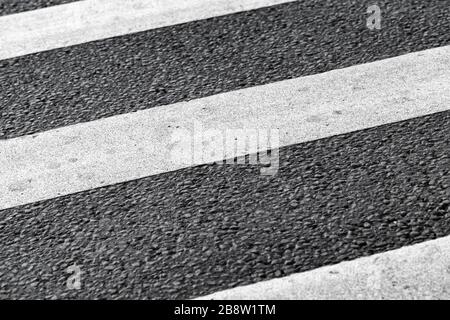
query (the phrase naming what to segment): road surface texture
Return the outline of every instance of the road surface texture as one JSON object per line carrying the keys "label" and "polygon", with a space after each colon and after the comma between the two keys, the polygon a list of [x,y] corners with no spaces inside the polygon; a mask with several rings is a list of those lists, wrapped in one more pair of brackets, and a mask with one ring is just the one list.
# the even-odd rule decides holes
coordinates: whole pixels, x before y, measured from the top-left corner
{"label": "road surface texture", "polygon": [[377,31],[369,30],[365,25],[367,1],[301,1],[153,30],[0,61],[0,102],[2,106],[0,138],[10,138],[110,116],[202,97],[238,89],[322,72],[450,44],[450,8],[446,1],[380,1],[380,7],[387,8],[382,30]]}
{"label": "road surface texture", "polygon": [[[178,299],[226,296],[253,298],[250,284],[270,289],[274,282],[281,298],[315,298],[319,289],[330,285],[329,271],[341,274],[349,290],[329,292],[328,298],[447,298],[450,291],[450,263],[448,253],[450,229],[450,110],[449,83],[450,8],[447,1],[378,0],[383,19],[381,29],[370,30],[366,25],[367,9],[373,1],[308,0],[274,4],[268,1],[241,0],[255,9],[238,11],[229,0],[231,14],[217,14],[212,8],[208,18],[152,27],[141,32],[121,33],[104,38],[80,40],[80,30],[62,34],[50,30],[47,38],[58,37],[68,44],[45,50],[40,45],[25,55],[18,53],[0,61],[0,176],[3,182],[0,207],[0,298],[68,299]],[[217,164],[206,161],[188,165],[171,165],[162,153],[173,149],[172,134],[197,120],[219,130],[255,127],[280,130],[280,145],[272,145],[270,156],[277,154],[277,171],[270,175],[261,174],[262,164]],[[57,13],[68,6],[83,6],[83,2],[57,1],[0,1],[0,26],[17,12],[18,21],[39,7]],[[68,287],[69,267],[75,265],[81,269],[81,289]],[[358,279],[385,269],[361,295]],[[15,27],[0,33],[0,41],[11,38]],[[138,0],[129,0],[123,5],[139,9]],[[27,37],[18,39],[18,48],[26,45]],[[102,0],[87,0],[101,8]],[[207,0],[192,1],[205,7]],[[63,179],[55,183],[54,171]],[[52,20],[39,22],[50,26]],[[434,264],[429,269],[424,261]]]}
{"label": "road surface texture", "polygon": [[76,1],[77,0],[28,0],[24,1],[14,0],[0,0],[0,15],[6,15],[13,14],[21,12],[43,8],[56,5],[68,3]]}

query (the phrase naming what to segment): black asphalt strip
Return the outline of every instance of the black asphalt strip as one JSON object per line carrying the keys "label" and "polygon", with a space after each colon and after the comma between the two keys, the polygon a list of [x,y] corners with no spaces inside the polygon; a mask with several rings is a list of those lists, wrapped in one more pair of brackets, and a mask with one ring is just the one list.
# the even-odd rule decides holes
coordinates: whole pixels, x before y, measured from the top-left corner
{"label": "black asphalt strip", "polygon": [[[261,176],[257,167],[246,165],[203,165],[0,211],[0,294],[7,298],[190,298],[237,286],[282,276],[397,248],[450,234],[450,111],[288,147],[280,149],[280,170],[275,176]],[[69,290],[65,284],[71,274],[66,272],[73,263],[81,267],[81,290]]]}
{"label": "black asphalt strip", "polygon": [[0,16],[13,14],[22,12],[27,11],[34,10],[51,6],[63,4],[78,1],[76,0],[0,0]]}
{"label": "black asphalt strip", "polygon": [[0,61],[0,139],[10,138],[110,116],[202,97],[219,93],[327,71],[450,44],[450,8],[448,0],[423,0],[377,1],[382,11],[381,30],[370,30],[366,27],[367,7],[374,1],[346,0],[304,0],[296,2],[148,31]]}

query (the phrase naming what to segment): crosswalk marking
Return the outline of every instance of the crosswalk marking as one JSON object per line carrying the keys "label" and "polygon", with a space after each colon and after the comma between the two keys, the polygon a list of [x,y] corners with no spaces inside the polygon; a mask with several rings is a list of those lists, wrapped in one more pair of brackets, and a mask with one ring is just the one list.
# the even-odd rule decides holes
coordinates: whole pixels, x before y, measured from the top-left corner
{"label": "crosswalk marking", "polygon": [[[5,276],[2,282],[9,297],[19,297],[111,298],[166,299],[193,298],[225,289],[304,271],[449,235],[448,205],[450,160],[448,156],[450,110],[427,116],[282,148],[280,173],[273,177],[263,177],[250,167],[204,165],[86,191],[0,211],[0,243],[4,244],[0,253],[0,260],[9,262],[0,266]],[[84,277],[81,291],[66,291],[60,277],[61,272],[74,263],[83,266]],[[43,270],[45,277],[32,292],[23,290],[42,277]],[[21,264],[30,261],[33,267],[31,271]]]}
{"label": "crosswalk marking", "polygon": [[[0,141],[0,206],[1,262],[0,297],[90,297],[193,297],[228,288],[198,299],[450,299],[450,255],[447,142],[450,93],[450,47],[437,18],[445,15],[445,6],[433,0],[431,5],[405,4],[414,11],[402,16],[398,4],[383,12],[382,29],[363,25],[366,3],[341,5],[332,16],[333,0],[322,7],[313,1],[273,0],[87,0],[0,17],[0,56],[1,64],[4,93],[0,135],[11,137]],[[235,157],[272,148],[270,155],[282,159],[270,173],[279,177],[259,177],[248,167],[195,166],[229,158],[216,134],[231,143],[244,139],[257,149],[237,148]],[[57,272],[75,268],[89,279],[67,289],[59,288]],[[215,34],[206,32],[206,41],[191,41],[193,35],[216,27],[219,36],[238,34],[243,37],[226,37],[223,45],[207,40]],[[406,16],[408,24],[419,16],[430,25],[392,27],[392,23]],[[415,51],[424,50],[393,58],[299,78],[293,78]],[[170,57],[166,60],[141,55],[143,48]],[[125,89],[105,100],[97,95],[116,87]],[[322,37],[329,23],[339,37]],[[168,50],[186,42],[192,52]],[[254,14],[240,13],[286,3],[279,9],[263,9]],[[20,56],[86,43],[77,47],[28,56]],[[257,143],[267,132],[273,135],[268,144]],[[167,66],[171,64],[186,67],[177,73]],[[254,283],[259,280],[292,274],[284,278]],[[183,35],[159,48],[172,35]],[[70,104],[70,97],[79,97],[81,102]],[[192,96],[202,86],[211,89]],[[84,70],[101,72],[98,78]],[[255,155],[251,155],[250,166],[257,163]],[[153,90],[162,90],[160,95],[148,94]],[[235,88],[267,83],[241,90]],[[72,85],[87,82],[93,87]],[[239,13],[206,21],[200,20]],[[273,43],[268,38],[286,40]],[[197,79],[186,86],[184,80]],[[127,85],[139,81],[143,86]],[[238,283],[251,285],[233,288]],[[247,76],[261,73],[262,78]],[[124,276],[131,281],[118,282]],[[146,33],[131,34],[166,27]],[[367,49],[373,41],[375,50]],[[193,70],[210,70],[203,74]],[[325,265],[358,258],[330,266]]]}
{"label": "crosswalk marking", "polygon": [[85,0],[72,3],[0,17],[0,60],[19,56],[83,43],[96,40],[193,21],[275,5],[293,1],[291,0]]}
{"label": "crosswalk marking", "polygon": [[[450,56],[450,46],[447,46],[317,75],[299,78],[152,109],[126,114],[61,128],[33,135],[25,136],[0,142],[0,180],[5,182],[0,187],[0,209],[7,208],[50,198],[184,168],[193,165],[179,162],[172,154],[174,145],[173,136],[177,130],[191,130],[196,121],[202,123],[203,127],[222,130],[231,129],[278,129],[280,133],[280,147],[353,131],[442,111],[449,109],[450,95],[447,88],[450,77],[448,67]],[[207,158],[203,163],[221,159]]]}
{"label": "crosswalk marking", "polygon": [[218,292],[207,296],[198,298],[199,300],[222,299],[259,299],[263,300],[292,299],[302,300],[333,299],[450,299],[450,236],[442,238],[354,260],[276,279]]}
{"label": "crosswalk marking", "polygon": [[[414,3],[393,4],[393,12],[407,4],[408,17],[424,14],[424,19],[414,22],[422,33],[411,33],[405,25],[384,28],[375,32],[370,31],[360,20],[366,9],[364,3],[346,2],[335,0],[325,6],[331,10],[322,10],[315,0],[291,2],[275,6],[157,29],[101,40],[0,61],[0,81],[1,87],[0,104],[2,108],[0,139],[12,138],[115,115],[190,100],[247,87],[324,72],[445,45],[445,34],[447,30],[430,13]],[[431,0],[430,5],[438,12],[446,12],[441,0]],[[430,37],[421,36],[425,32],[441,35]],[[395,21],[396,14],[390,17]],[[343,31],[335,33],[336,28]]]}

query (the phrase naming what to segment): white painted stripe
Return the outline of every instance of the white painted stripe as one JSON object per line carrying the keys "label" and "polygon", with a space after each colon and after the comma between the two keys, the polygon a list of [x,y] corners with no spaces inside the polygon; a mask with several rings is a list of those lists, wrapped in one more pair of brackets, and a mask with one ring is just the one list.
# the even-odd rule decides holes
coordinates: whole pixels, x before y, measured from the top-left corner
{"label": "white painted stripe", "polygon": [[[0,209],[144,177],[191,166],[192,163],[180,161],[176,152],[180,146],[173,139],[175,135],[189,136],[194,125],[199,123],[206,129],[215,129],[223,131],[227,129],[279,129],[279,147],[331,136],[450,109],[450,69],[450,46],[447,46],[339,70],[221,94],[204,98],[112,117],[52,130],[35,135],[0,141]],[[224,157],[217,155],[209,158],[199,159],[197,163],[207,163]],[[219,149],[221,145],[210,142],[214,148]]]}
{"label": "white painted stripe", "polygon": [[4,59],[107,38],[137,32],[198,20],[245,11],[292,1],[293,0],[86,0],[77,2],[10,15],[0,17],[0,59]]}
{"label": "white painted stripe", "polygon": [[260,300],[291,300],[360,299],[382,299],[386,300],[401,299],[450,299],[450,236],[443,238],[422,243],[375,255],[316,269],[306,272],[223,291],[197,299],[202,300],[218,299],[229,300],[255,299]]}

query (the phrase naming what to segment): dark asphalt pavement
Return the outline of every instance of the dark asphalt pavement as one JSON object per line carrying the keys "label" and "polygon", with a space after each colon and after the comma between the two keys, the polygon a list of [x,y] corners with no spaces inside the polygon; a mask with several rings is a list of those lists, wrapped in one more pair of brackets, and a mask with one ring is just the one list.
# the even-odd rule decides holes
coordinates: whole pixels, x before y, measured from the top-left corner
{"label": "dark asphalt pavement", "polygon": [[[261,176],[257,167],[232,165],[225,166],[207,165],[181,170],[1,211],[0,216],[0,294],[9,298],[190,298],[220,290],[295,273],[440,237],[450,235],[450,111],[420,118],[288,147],[280,149],[280,172],[274,176]],[[82,290],[66,290],[67,267],[74,263],[80,265],[82,273]]]}
{"label": "dark asphalt pavement", "polygon": [[382,30],[370,30],[366,27],[367,7],[373,1],[347,0],[305,0],[272,7],[168,27],[0,61],[0,139],[10,138],[95,119],[206,96],[218,93],[327,71],[395,56],[407,53],[450,44],[450,8],[448,0],[417,0],[377,1],[382,10]]}
{"label": "dark asphalt pavement", "polygon": [[[190,298],[237,286],[282,276],[401,247],[450,234],[450,111],[424,117],[283,148],[280,152],[280,172],[274,176],[262,176],[256,166],[203,165],[0,211],[0,298]],[[307,0],[103,40],[26,56],[0,61],[0,139],[12,138],[63,126],[233,90],[322,72],[450,44],[450,7],[447,0],[420,0],[376,1],[382,9],[382,30],[370,31],[365,27],[366,9],[372,1]],[[38,1],[24,2],[0,0],[0,15],[9,13],[68,1]],[[82,290],[68,290],[66,268],[74,263],[81,266]]]}
{"label": "dark asphalt pavement", "polygon": [[8,15],[22,12],[27,11],[34,10],[46,7],[63,4],[73,2],[78,0],[0,0],[0,16],[4,15]]}

